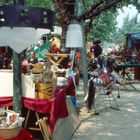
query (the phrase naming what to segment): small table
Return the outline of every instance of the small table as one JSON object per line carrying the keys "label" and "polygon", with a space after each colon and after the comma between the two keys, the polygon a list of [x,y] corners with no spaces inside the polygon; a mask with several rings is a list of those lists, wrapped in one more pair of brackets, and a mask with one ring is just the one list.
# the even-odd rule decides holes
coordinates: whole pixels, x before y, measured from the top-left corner
{"label": "small table", "polygon": [[[125,75],[130,79],[132,80],[128,73],[126,73],[125,69],[129,67],[134,68],[132,67],[136,68],[134,67],[140,67],[140,64],[138,63],[133,64],[135,63],[132,64],[128,63],[121,63],[123,64],[118,64],[117,67],[121,67],[122,68],[122,72],[123,76]],[[136,88],[131,84],[133,83],[129,81],[128,83],[132,88],[136,90]],[[135,72],[134,75],[135,77]],[[120,73],[119,75],[121,76]]]}
{"label": "small table", "polygon": [[[50,118],[49,122],[51,134],[53,133],[55,124],[56,122],[59,118],[63,118],[68,116],[68,112],[66,102],[66,97],[65,93],[67,88],[63,87],[64,88],[57,88],[55,92],[55,97],[51,99],[47,100],[49,99],[40,99],[36,98],[32,99],[33,98],[28,98],[24,97],[23,100],[23,104],[26,109],[31,110],[38,113],[42,113],[48,115],[46,114],[50,114]],[[36,115],[39,120],[38,115],[38,114],[36,114]]]}
{"label": "small table", "polygon": [[[130,77],[125,71],[126,68],[131,67],[131,68],[140,67],[140,63],[134,63],[136,64],[132,63],[134,64],[126,63],[121,63],[123,64],[118,64],[117,67],[121,67],[123,69],[123,73],[122,71],[123,77],[125,75],[129,76],[127,77],[131,79]],[[136,75],[134,72],[134,77]]]}
{"label": "small table", "polygon": [[131,64],[127,63],[123,63],[121,64],[116,65],[119,67],[140,67],[140,63]]}
{"label": "small table", "polygon": [[[57,66],[61,64],[60,63],[64,60],[65,60],[65,57],[66,59],[69,55],[70,54],[66,54],[52,53],[47,53],[44,55],[46,55],[48,59],[52,64]],[[55,57],[58,57],[58,59],[55,59]]]}
{"label": "small table", "polygon": [[[50,118],[49,125],[51,133],[52,135],[54,130],[55,124],[59,118],[64,118],[68,116],[68,112],[66,102],[66,95],[65,93],[67,89],[67,87],[60,87],[62,88],[57,88],[55,92],[55,97],[51,99],[48,100],[48,99],[29,98],[23,97],[22,100],[23,105],[26,109],[30,110],[34,111],[37,117],[38,117],[39,120],[38,113],[50,114]],[[0,97],[0,107],[5,107],[14,105],[13,104],[13,97]],[[27,123],[28,120],[24,121]],[[30,115],[30,111],[28,112]]]}

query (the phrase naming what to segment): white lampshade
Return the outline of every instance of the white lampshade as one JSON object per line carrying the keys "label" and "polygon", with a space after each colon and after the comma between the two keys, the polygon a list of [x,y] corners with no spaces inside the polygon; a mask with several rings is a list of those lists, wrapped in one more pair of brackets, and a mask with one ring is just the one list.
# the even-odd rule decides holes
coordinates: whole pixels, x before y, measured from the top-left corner
{"label": "white lampshade", "polygon": [[66,48],[80,48],[84,46],[83,39],[83,30],[80,24],[76,23],[74,23],[69,25],[68,24],[68,29],[66,35]]}
{"label": "white lampshade", "polygon": [[24,50],[31,45],[37,43],[43,33],[44,34],[50,33],[50,30],[48,29],[39,28],[37,29],[29,27],[16,27],[12,28],[8,27],[0,27],[0,46],[8,46],[12,48],[12,49],[18,53],[22,52]]}

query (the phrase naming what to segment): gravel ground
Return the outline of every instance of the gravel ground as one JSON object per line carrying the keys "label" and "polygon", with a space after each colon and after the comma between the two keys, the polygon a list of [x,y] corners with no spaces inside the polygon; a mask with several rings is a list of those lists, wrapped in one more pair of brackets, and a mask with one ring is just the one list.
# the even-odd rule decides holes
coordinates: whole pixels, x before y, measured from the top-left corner
{"label": "gravel ground", "polygon": [[[85,104],[83,100],[84,96],[85,96],[83,92],[82,86],[79,86],[77,93],[79,115],[79,117],[81,121],[81,124],[71,139],[72,140],[86,140],[84,139],[91,140],[140,140],[140,82],[134,85],[137,89],[137,91],[135,91],[132,87],[128,86],[127,85],[128,90],[125,89],[119,85],[118,84],[116,89],[120,88],[120,98],[117,98],[117,90],[113,90],[113,96],[114,94],[116,100],[119,107],[119,110],[117,110],[110,108],[109,100],[107,95],[98,95],[98,98],[96,98],[96,109],[98,113],[99,111],[99,115],[95,115],[95,113],[94,109],[89,113],[87,113],[87,110]],[[112,106],[115,107],[114,101],[111,97],[112,101]]]}

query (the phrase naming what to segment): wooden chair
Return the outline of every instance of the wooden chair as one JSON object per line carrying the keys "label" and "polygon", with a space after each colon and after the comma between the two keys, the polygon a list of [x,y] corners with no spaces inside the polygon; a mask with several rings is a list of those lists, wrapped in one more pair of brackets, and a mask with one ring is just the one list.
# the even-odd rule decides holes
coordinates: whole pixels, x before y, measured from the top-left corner
{"label": "wooden chair", "polygon": [[[49,128],[48,119],[47,115],[44,117],[40,117],[38,112],[33,111],[29,110],[28,109],[27,113],[24,125],[24,128],[30,130],[36,131],[40,131],[44,139],[45,140],[52,140],[52,138]],[[34,122],[35,126],[29,126],[29,124],[28,124],[31,113],[34,113],[36,118],[36,120],[34,120]]]}

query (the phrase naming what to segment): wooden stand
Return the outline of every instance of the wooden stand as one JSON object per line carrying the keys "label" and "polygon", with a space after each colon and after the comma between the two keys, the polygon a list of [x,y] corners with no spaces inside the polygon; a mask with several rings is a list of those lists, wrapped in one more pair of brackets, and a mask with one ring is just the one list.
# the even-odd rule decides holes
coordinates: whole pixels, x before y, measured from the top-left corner
{"label": "wooden stand", "polygon": [[36,123],[38,126],[39,124],[39,127],[42,133],[44,140],[52,140],[52,138],[50,134],[49,127],[48,129],[48,124],[46,123],[48,120],[48,118],[47,117],[43,117],[43,119],[39,119]]}
{"label": "wooden stand", "polygon": [[44,140],[52,140],[51,134],[49,130],[49,126],[47,122],[48,122],[48,117],[46,116],[47,117],[43,117],[43,119],[41,119],[38,112],[33,111],[33,113],[34,113],[36,118],[35,123],[36,127],[27,126],[28,124],[29,118],[32,112],[30,111],[32,110],[28,110],[27,113],[24,125],[24,128],[30,130],[37,131],[41,131],[42,137],[43,135]]}
{"label": "wooden stand", "polygon": [[[50,62],[55,65],[60,65],[60,64],[63,60],[69,56],[69,54],[57,54],[51,53],[47,53],[45,54]],[[55,57],[58,57],[58,59],[55,59]]]}

